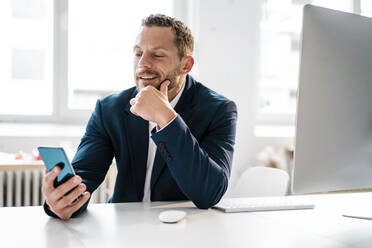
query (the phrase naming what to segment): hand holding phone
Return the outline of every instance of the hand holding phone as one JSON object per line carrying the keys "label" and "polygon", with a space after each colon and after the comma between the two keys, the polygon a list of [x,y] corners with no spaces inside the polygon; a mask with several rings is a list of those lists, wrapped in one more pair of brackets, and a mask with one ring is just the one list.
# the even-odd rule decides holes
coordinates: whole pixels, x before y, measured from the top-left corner
{"label": "hand holding phone", "polygon": [[81,177],[76,175],[63,149],[64,148],[52,147],[39,147],[38,149],[46,167],[48,172],[45,177],[43,182],[42,191],[45,197],[46,202],[50,209],[52,211],[59,217],[63,219],[69,219],[73,213],[77,211],[83,204],[87,202],[90,196],[90,192],[86,192],[86,185],[81,182]]}
{"label": "hand holding phone", "polygon": [[38,150],[48,172],[49,172],[56,166],[57,166],[61,169],[61,173],[59,174],[57,178],[54,182],[54,187],[57,187],[67,181],[75,175],[73,168],[70,163],[63,148],[57,147],[38,147]]}

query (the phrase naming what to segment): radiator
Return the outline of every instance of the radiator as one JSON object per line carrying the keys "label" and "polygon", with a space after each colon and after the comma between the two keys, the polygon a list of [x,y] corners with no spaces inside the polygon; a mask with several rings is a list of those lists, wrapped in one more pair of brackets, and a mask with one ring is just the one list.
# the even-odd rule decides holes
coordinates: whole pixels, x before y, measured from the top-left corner
{"label": "radiator", "polygon": [[13,171],[0,171],[0,206],[34,206],[41,205],[42,201],[44,200],[41,193],[41,187],[43,175],[43,171],[39,170],[17,170]]}
{"label": "radiator", "polygon": [[[9,171],[0,171],[0,207],[6,206],[8,207],[17,206],[38,206],[44,203],[44,198],[41,191],[42,182],[44,175],[44,170],[11,170]],[[91,203],[102,203],[108,200],[111,195],[111,191],[109,188],[109,184],[107,178],[100,186],[92,195]]]}

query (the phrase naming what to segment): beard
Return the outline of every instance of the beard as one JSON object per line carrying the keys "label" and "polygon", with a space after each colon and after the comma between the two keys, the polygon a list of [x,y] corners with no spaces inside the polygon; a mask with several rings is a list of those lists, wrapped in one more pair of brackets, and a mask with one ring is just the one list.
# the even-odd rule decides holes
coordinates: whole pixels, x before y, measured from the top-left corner
{"label": "beard", "polygon": [[[165,77],[161,79],[161,74],[154,70],[146,70],[136,71],[135,73],[135,77],[136,85],[138,90],[149,85],[151,85],[157,89],[160,90],[161,85],[165,80],[169,80],[170,82],[169,87],[168,85],[168,90],[170,90],[176,87],[179,83],[179,78],[181,70],[181,64],[179,64],[175,69],[167,73]],[[140,85],[139,80],[139,79],[141,75],[151,75],[155,77],[160,81],[156,83],[157,85],[150,83],[147,85]]]}
{"label": "beard", "polygon": [[[170,83],[168,87],[168,90],[170,90],[176,87],[179,83],[179,78],[181,70],[181,65],[178,65],[174,70],[169,73],[163,81],[167,79],[171,82]],[[160,84],[159,86],[159,91],[160,89]]]}

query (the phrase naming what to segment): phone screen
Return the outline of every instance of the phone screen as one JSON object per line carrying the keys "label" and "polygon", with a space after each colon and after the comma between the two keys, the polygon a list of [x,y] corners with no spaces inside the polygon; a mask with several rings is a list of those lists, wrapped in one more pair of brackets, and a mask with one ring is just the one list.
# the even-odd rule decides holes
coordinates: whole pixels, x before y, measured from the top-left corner
{"label": "phone screen", "polygon": [[61,172],[58,176],[54,183],[55,188],[56,187],[61,184],[62,184],[75,175],[75,173],[69,161],[63,148],[59,147],[38,147],[38,150],[48,172],[50,172],[55,166],[59,166],[61,168]]}

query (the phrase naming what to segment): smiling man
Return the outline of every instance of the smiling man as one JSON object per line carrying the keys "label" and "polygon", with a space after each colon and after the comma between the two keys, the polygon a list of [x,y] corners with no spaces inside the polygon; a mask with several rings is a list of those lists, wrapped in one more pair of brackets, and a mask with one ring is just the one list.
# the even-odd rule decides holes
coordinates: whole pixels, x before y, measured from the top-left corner
{"label": "smiling man", "polygon": [[237,118],[237,112],[235,103],[209,89],[195,80],[188,74],[193,67],[194,61],[192,55],[194,43],[190,30],[181,22],[173,18],[159,14],[150,16],[143,20],[140,31],[134,46],[134,76],[137,86],[97,101],[96,107],[87,125],[85,134],[82,139],[72,163],[77,175],[55,189],[53,182],[60,172],[58,166],[45,176],[42,190],[46,200],[44,207],[47,214],[64,219],[76,216],[86,209],[90,195],[103,181],[113,158],[115,158],[118,172],[113,194],[109,202],[115,203],[122,202],[191,200],[198,208],[208,208],[216,204],[226,191],[231,170]]}

